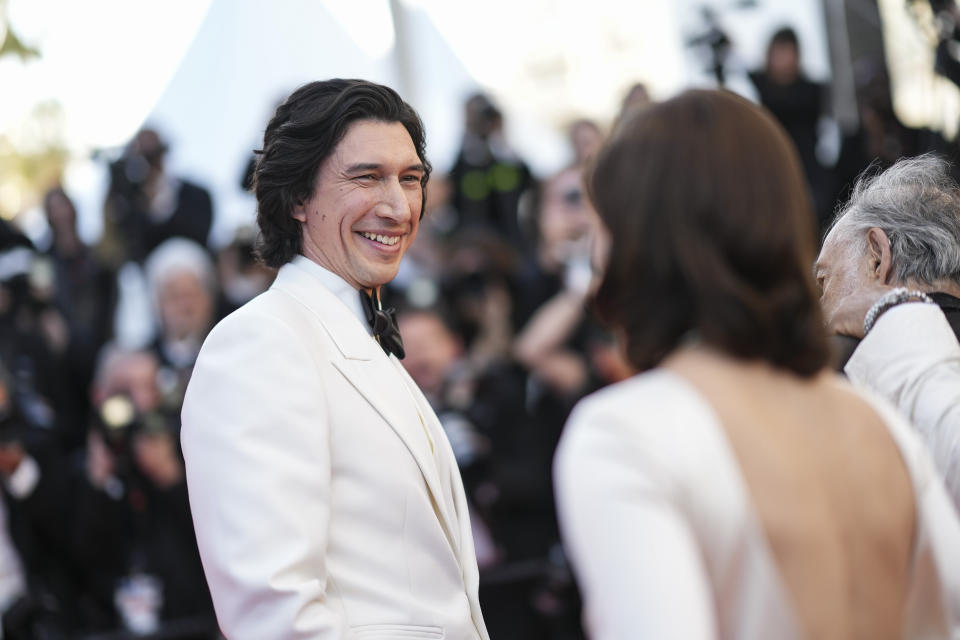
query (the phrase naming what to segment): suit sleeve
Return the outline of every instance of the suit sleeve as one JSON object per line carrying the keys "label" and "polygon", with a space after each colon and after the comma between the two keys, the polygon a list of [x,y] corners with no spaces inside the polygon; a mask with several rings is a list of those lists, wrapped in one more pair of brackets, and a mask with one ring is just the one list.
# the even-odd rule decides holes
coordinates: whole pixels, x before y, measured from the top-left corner
{"label": "suit sleeve", "polygon": [[862,340],[845,366],[845,372],[850,379],[887,399],[908,417],[929,449],[955,504],[960,506],[960,345],[941,310],[936,305],[916,303],[896,306],[882,315],[868,335]]}
{"label": "suit sleeve", "polygon": [[669,480],[646,460],[642,448],[617,433],[615,416],[580,406],[570,418],[555,460],[554,473],[561,533],[584,597],[586,626],[593,640],[632,640],[638,638],[674,638],[688,640],[714,640],[715,622],[708,578],[692,529],[676,505]]}
{"label": "suit sleeve", "polygon": [[290,328],[276,318],[248,315],[227,318],[209,335],[193,372],[183,407],[182,439],[190,501],[200,553],[221,629],[229,640],[259,640],[265,638],[292,640],[319,640],[346,637],[342,616],[327,596],[329,586],[325,563],[330,507],[331,468],[327,411],[318,366]]}

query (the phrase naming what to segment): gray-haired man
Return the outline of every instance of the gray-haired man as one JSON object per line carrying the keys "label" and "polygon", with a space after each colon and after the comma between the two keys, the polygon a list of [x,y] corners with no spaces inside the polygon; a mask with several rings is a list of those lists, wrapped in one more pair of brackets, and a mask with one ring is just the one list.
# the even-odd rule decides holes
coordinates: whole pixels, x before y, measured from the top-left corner
{"label": "gray-haired man", "polygon": [[880,174],[860,179],[849,201],[832,224],[814,269],[828,326],[832,332],[861,339],[843,369],[854,382],[870,388],[891,400],[909,417],[924,438],[955,502],[960,509],[960,292],[960,188],[950,176],[948,163],[932,155],[902,160]]}

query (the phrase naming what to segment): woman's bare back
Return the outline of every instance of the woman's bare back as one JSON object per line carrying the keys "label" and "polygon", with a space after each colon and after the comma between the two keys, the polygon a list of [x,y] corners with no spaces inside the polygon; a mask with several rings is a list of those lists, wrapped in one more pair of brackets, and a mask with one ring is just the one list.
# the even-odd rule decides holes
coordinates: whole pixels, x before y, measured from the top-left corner
{"label": "woman's bare back", "polygon": [[755,509],[798,618],[808,637],[820,639],[866,639],[900,638],[916,518],[912,482],[897,445],[878,415],[833,374],[823,373],[806,380],[763,364],[738,361],[704,348],[690,348],[674,354],[663,364],[692,384],[713,408],[734,452]]}

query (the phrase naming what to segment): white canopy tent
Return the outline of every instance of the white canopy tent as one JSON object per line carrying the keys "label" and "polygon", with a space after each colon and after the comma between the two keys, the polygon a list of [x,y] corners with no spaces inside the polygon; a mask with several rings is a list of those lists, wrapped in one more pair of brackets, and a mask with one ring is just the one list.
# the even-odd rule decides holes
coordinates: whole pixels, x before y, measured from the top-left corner
{"label": "white canopy tent", "polygon": [[[576,116],[588,116],[609,123],[627,86],[644,80],[655,98],[667,97],[686,86],[709,83],[701,61],[683,42],[699,29],[699,7],[705,3],[719,8],[723,26],[733,38],[741,67],[760,65],[767,38],[778,25],[793,24],[800,34],[807,71],[820,80],[830,75],[820,0],[758,0],[754,9],[737,11],[732,0],[680,0],[676,2],[599,0],[586,6],[581,0],[490,0],[484,3],[443,0],[283,0],[268,3],[257,0],[211,0],[198,27],[184,26],[190,33],[173,33],[169,14],[160,20],[160,7],[125,3],[110,5],[115,16],[131,24],[106,24],[93,9],[112,0],[90,0],[89,24],[80,24],[84,14],[67,1],[59,11],[59,0],[11,0],[11,8],[25,2],[37,23],[45,16],[68,16],[102,52],[94,58],[86,48],[73,47],[74,67],[70,67],[70,51],[56,45],[70,30],[49,28],[50,40],[37,42],[51,54],[37,64],[59,62],[61,80],[74,88],[62,105],[75,132],[103,131],[98,136],[83,135],[81,148],[112,147],[131,137],[140,123],[157,127],[170,143],[169,170],[207,185],[214,194],[216,210],[214,243],[226,242],[236,225],[253,221],[254,202],[239,187],[241,175],[276,101],[304,82],[327,77],[363,77],[395,86],[418,110],[426,123],[430,158],[439,172],[451,165],[462,130],[462,104],[466,95],[482,87],[492,92],[506,115],[507,136],[538,175],[545,175],[561,167],[569,158],[562,127]],[[66,175],[68,190],[78,199],[83,237],[93,239],[99,235],[106,162],[74,161]],[[119,56],[141,57],[148,48],[155,57],[167,56],[163,70],[127,83],[133,68],[153,69],[141,64],[105,63]],[[158,99],[119,100],[134,89]],[[129,32],[139,29],[144,51],[135,47]],[[107,132],[103,116],[113,110],[114,126]],[[734,89],[751,91],[734,77]],[[164,33],[150,32],[151,18]],[[116,51],[102,44],[117,39]],[[82,111],[89,122],[71,116]],[[145,91],[150,80],[160,85]],[[91,96],[78,89],[89,85]]]}

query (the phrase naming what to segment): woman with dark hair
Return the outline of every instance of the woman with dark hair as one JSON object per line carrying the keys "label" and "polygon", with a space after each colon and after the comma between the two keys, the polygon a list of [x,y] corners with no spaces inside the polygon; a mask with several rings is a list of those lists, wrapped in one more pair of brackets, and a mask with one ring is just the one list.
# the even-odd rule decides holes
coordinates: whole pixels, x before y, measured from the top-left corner
{"label": "woman with dark hair", "polygon": [[786,134],[767,112],[728,92],[692,91],[631,117],[599,153],[589,179],[591,197],[611,239],[608,263],[597,297],[598,310],[622,337],[628,358],[640,374],[582,400],[570,418],[554,464],[562,531],[585,598],[587,626],[595,640],[647,638],[845,638],[950,638],[960,630],[960,524],[926,452],[901,417],[880,400],[868,398],[828,371],[829,352],[810,270],[815,250],[814,221],[800,163]]}

